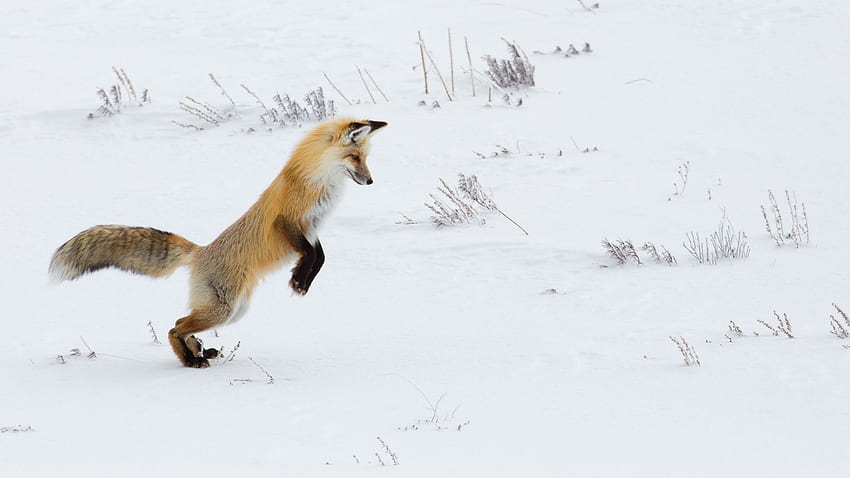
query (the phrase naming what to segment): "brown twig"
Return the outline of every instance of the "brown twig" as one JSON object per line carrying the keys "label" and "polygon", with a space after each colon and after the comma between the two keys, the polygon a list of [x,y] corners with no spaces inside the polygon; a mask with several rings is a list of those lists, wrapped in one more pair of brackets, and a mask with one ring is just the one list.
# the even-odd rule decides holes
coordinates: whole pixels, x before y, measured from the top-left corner
{"label": "brown twig", "polygon": [[214,76],[213,73],[209,73],[209,77],[213,82],[221,91],[222,95],[223,95],[230,101],[233,106],[235,106],[235,102],[234,101],[225,90],[217,80]]}
{"label": "brown twig", "polygon": [[257,102],[262,108],[265,112],[261,117],[264,123],[266,121],[264,117],[268,117],[270,122],[273,120],[273,116],[270,111],[267,107],[257,95],[245,85],[241,84],[240,86],[248,92],[252,96],[254,97]]}
{"label": "brown twig", "polygon": [[363,70],[372,82],[375,87],[377,90],[385,100],[388,104],[390,101],[386,94],[385,94],[377,83],[372,76],[364,66]]}
{"label": "brown twig", "polygon": [[436,73],[443,87],[449,101],[453,101],[451,94],[445,81],[435,61],[420,36],[420,41],[423,48],[425,54],[428,58]]}
{"label": "brown twig", "polygon": [[371,91],[359,66],[356,66],[357,71],[365,88],[366,88],[367,92],[369,94],[371,101],[372,99],[373,104],[377,104],[376,103],[375,99]]}
{"label": "brown twig", "polygon": [[352,102],[348,100],[348,99],[336,86],[324,72],[323,75],[324,77],[328,82],[342,98],[346,101],[348,105],[352,105]]}
{"label": "brown twig", "polygon": [[429,94],[428,80],[427,69],[425,61],[424,42],[422,38],[421,31],[418,31],[419,44],[423,74],[424,78],[425,94]]}
{"label": "brown twig", "polygon": [[454,67],[451,30],[449,27],[448,32],[448,42],[450,62],[450,76],[451,92],[453,96],[455,93]]}
{"label": "brown twig", "polygon": [[465,46],[467,54],[470,73],[470,77],[472,89],[472,96],[475,97],[476,95],[474,76],[474,74],[472,66],[470,50],[469,49],[467,37],[464,37]]}
{"label": "brown twig", "polygon": [[274,384],[274,377],[264,368],[253,359],[253,358],[249,357],[249,360],[266,375],[268,379],[269,379],[267,383],[270,384]]}

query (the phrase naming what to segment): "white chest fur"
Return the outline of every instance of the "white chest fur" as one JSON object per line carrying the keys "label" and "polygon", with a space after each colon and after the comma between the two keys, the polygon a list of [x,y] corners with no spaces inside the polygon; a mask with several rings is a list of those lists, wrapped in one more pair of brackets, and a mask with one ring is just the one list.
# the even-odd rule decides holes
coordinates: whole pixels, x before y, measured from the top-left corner
{"label": "white chest fur", "polygon": [[330,181],[324,184],[324,188],[325,192],[308,212],[306,217],[311,226],[307,234],[307,238],[311,243],[315,242],[317,235],[317,230],[328,215],[335,207],[340,199],[345,188],[344,177],[340,180]]}

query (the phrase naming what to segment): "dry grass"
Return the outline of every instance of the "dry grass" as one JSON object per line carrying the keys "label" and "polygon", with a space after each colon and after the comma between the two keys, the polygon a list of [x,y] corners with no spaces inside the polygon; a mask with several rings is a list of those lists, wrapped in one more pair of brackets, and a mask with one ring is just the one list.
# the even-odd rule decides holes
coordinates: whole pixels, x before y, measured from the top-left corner
{"label": "dry grass", "polygon": [[502,39],[506,44],[510,59],[497,59],[487,54],[483,58],[487,64],[486,76],[496,85],[503,89],[512,88],[532,87],[535,86],[534,74],[535,68],[531,63],[522,48],[515,44],[503,38]]}
{"label": "dry grass", "polygon": [[790,242],[798,248],[809,243],[810,239],[810,233],[805,203],[799,203],[795,194],[785,190],[786,201],[788,208],[788,217],[790,217],[791,223],[788,227],[789,229],[786,233],[786,225],[782,216],[782,212],[772,191],[768,189],[768,196],[770,209],[773,222],[768,218],[768,212],[763,204],[761,208],[766,230],[770,236],[780,248]]}
{"label": "dry grass", "polygon": [[719,224],[718,229],[707,238],[701,238],[699,234],[692,231],[686,234],[687,241],[682,244],[688,252],[702,264],[714,264],[723,259],[734,260],[747,258],[750,252],[750,248],[747,242],[747,236],[742,232],[736,232],[731,223],[724,214],[723,218]]}
{"label": "dry grass", "polygon": [[674,191],[672,195],[667,199],[671,201],[673,197],[679,197],[683,195],[686,189],[688,183],[689,175],[689,169],[690,165],[689,161],[685,161],[685,162],[679,165],[677,169],[678,180],[674,181]]}
{"label": "dry grass", "polygon": [[682,337],[678,337],[669,336],[670,340],[677,346],[683,358],[683,361],[687,367],[693,365],[702,366],[698,355],[691,345]]}
{"label": "dry grass", "polygon": [[841,340],[850,337],[850,318],[837,304],[833,303],[833,306],[841,317],[843,320],[838,320],[834,315],[830,314],[831,333]]}
{"label": "dry grass", "polygon": [[141,95],[137,95],[136,90],[131,80],[123,68],[117,68],[113,66],[112,69],[118,80],[118,82],[106,88],[97,88],[96,93],[101,103],[95,111],[87,115],[90,120],[96,117],[110,117],[120,113],[130,106],[140,107],[150,102],[149,94],[147,89],[143,89]]}
{"label": "dry grass", "polygon": [[774,327],[765,321],[760,319],[757,321],[770,331],[771,331],[774,336],[778,336],[781,333],[790,338],[795,338],[792,331],[790,320],[787,314],[785,312],[781,317],[774,309],[773,313],[776,319],[777,323]]}
{"label": "dry grass", "polygon": [[486,224],[485,215],[491,212],[497,212],[511,222],[528,236],[527,231],[515,221],[498,208],[491,196],[486,193],[475,175],[467,176],[459,172],[457,187],[451,187],[444,179],[438,178],[441,184],[438,188],[439,195],[430,194],[432,203],[424,203],[426,207],[432,211],[431,221],[438,226],[447,226],[463,224],[477,224],[482,225]]}
{"label": "dry grass", "polygon": [[[601,243],[610,256],[616,261],[618,265],[623,265],[629,262],[633,262],[639,265],[645,264],[638,252],[634,244],[631,240],[623,240],[619,239],[614,242],[609,241],[606,237]],[[677,264],[676,258],[663,246],[657,246],[653,243],[647,241],[639,248],[648,254],[651,260],[660,264],[666,264],[670,266]]]}

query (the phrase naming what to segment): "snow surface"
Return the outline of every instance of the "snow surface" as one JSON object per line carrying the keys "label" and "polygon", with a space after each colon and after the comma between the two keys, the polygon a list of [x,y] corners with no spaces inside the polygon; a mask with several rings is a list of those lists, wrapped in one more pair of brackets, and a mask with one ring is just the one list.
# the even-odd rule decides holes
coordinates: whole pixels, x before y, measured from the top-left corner
{"label": "snow surface", "polygon": [[[848,231],[850,123],[850,5],[840,0],[605,1],[591,13],[572,1],[263,2],[90,0],[0,3],[0,174],[3,324],[0,352],[0,464],[3,476],[151,477],[186,473],[223,476],[623,476],[839,476],[847,471],[850,350],[828,331],[833,302],[850,310]],[[320,85],[343,114],[390,122],[375,138],[369,162],[375,185],[351,185],[321,234],[328,262],[305,298],[290,294],[286,269],[271,276],[257,289],[245,319],[202,338],[227,352],[241,342],[232,360],[199,370],[181,368],[167,345],[152,344],[147,321],[161,337],[186,310],[187,273],[159,281],[108,270],[53,287],[45,276],[52,251],[72,235],[92,225],[115,223],[158,227],[206,244],[246,210],[281,168],[293,146],[310,126],[265,131],[242,82],[268,102],[276,91],[298,97]],[[503,210],[531,233],[527,236],[499,215],[488,216],[486,225],[435,229],[424,204],[443,178],[453,183],[457,173],[476,174]],[[472,98],[462,37],[468,37],[476,70],[485,68],[481,55],[506,56],[500,36],[519,42],[536,66],[537,87],[520,93],[522,107],[487,102],[483,80]],[[803,248],[777,247],[765,231],[760,210],[770,188],[779,195],[789,188],[806,204],[813,241]],[[686,231],[712,232],[724,212],[737,229],[747,233],[752,251],[748,260],[701,266],[682,249]],[[110,118],[85,119],[99,105],[94,89],[115,83],[112,65],[124,68],[138,89],[149,88],[153,103]],[[234,98],[241,118],[199,133],[170,123],[192,121],[176,104],[187,94],[225,109],[230,105],[206,76],[212,71]],[[662,243],[678,257],[679,265],[616,266],[599,244],[605,238]],[[449,102],[432,74],[430,96],[423,93],[416,34],[420,29],[444,75],[449,75],[446,27],[453,28],[457,101]],[[757,320],[773,321],[773,310],[790,315],[796,339],[772,336]],[[371,104],[354,66],[366,67],[391,99]],[[669,336],[684,336],[699,354],[702,366],[685,366]],[[595,52],[571,58],[531,53],[586,42]],[[677,166],[690,163],[687,191],[671,199]],[[324,81],[324,72],[358,105],[347,106]],[[743,337],[729,333],[729,320],[743,328]],[[500,148],[515,154],[482,160]],[[398,456],[396,467],[377,436]],[[90,360],[82,336],[98,356]]]}

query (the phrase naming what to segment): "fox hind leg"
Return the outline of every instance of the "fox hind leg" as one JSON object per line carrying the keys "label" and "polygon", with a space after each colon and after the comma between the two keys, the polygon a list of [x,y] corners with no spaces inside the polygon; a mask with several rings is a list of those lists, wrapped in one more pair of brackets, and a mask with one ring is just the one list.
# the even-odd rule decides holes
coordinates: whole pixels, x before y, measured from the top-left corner
{"label": "fox hind leg", "polygon": [[191,314],[178,320],[175,325],[169,332],[169,341],[177,357],[185,367],[202,368],[209,367],[209,359],[217,358],[219,351],[215,349],[204,349],[201,341],[192,334],[207,330],[226,321],[228,315],[222,310],[202,310],[196,309]]}

